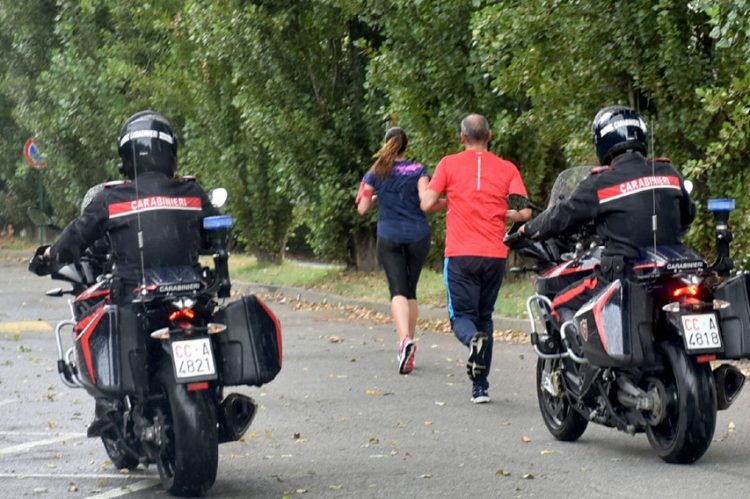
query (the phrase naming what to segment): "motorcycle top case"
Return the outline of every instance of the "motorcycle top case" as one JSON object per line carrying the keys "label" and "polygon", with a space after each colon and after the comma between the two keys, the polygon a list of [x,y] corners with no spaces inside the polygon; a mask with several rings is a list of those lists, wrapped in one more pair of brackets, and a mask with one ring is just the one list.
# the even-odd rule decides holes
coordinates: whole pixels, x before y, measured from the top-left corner
{"label": "motorcycle top case", "polygon": [[131,309],[109,304],[102,304],[80,320],[75,328],[76,341],[75,350],[79,375],[88,391],[94,394],[121,395],[137,393],[138,387],[144,387],[147,381],[142,378],[146,371],[146,353],[145,338],[139,327],[136,314]]}
{"label": "motorcycle top case", "polygon": [[227,325],[227,329],[218,335],[221,364],[222,381],[224,385],[245,385],[260,386],[273,380],[280,370],[282,363],[282,342],[280,325],[277,318],[263,302],[252,294],[238,300],[217,311],[213,321]]}
{"label": "motorcycle top case", "polygon": [[750,274],[744,273],[725,281],[714,290],[714,298],[726,301],[730,303],[729,307],[718,311],[720,326],[725,352],[718,354],[721,358],[734,359],[750,357]]}
{"label": "motorcycle top case", "polygon": [[652,299],[643,287],[631,281],[619,279],[613,282],[583,306],[575,315],[584,355],[592,365],[603,367],[624,367],[648,365],[655,361],[655,354],[653,346],[652,317]]}

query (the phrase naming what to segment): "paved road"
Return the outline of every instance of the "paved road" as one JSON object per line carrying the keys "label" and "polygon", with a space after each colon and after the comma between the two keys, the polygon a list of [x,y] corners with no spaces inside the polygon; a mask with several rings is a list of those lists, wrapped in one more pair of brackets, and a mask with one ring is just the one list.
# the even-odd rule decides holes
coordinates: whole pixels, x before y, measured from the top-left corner
{"label": "paved road", "polygon": [[[218,479],[209,496],[234,498],[331,497],[411,497],[422,498],[487,497],[680,497],[746,497],[750,488],[750,424],[747,417],[750,395],[742,394],[735,406],[720,414],[715,440],[705,457],[693,466],[666,465],[652,454],[644,435],[633,437],[592,425],[577,444],[555,442],[543,426],[534,395],[534,359],[527,345],[496,344],[490,405],[473,406],[462,366],[465,352],[452,336],[428,332],[419,336],[416,371],[408,377],[396,374],[395,336],[390,327],[357,321],[330,311],[295,311],[287,304],[273,303],[284,327],[284,368],[276,380],[262,389],[241,389],[263,404],[245,441],[221,445]],[[49,280],[26,275],[22,262],[0,260],[0,488],[6,497],[149,497],[165,494],[158,488],[155,467],[122,474],[112,468],[100,443],[83,437],[93,411],[93,402],[81,391],[62,387],[54,370],[55,348],[50,325],[68,313],[64,300],[45,297],[41,291],[53,286]]]}

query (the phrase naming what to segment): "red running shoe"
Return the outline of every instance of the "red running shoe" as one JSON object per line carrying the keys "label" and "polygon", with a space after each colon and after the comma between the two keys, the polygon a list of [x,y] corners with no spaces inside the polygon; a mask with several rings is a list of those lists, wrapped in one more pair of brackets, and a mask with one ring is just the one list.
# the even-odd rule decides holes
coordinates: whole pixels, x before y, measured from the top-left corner
{"label": "red running shoe", "polygon": [[406,337],[401,341],[398,358],[399,364],[399,374],[408,374],[412,372],[414,368],[415,355],[417,346],[410,338]]}

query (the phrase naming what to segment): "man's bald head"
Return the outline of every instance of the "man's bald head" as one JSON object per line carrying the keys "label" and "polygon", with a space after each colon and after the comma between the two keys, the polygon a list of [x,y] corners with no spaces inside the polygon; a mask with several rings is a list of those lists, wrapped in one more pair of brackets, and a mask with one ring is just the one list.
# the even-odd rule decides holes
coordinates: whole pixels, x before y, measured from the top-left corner
{"label": "man's bald head", "polygon": [[475,113],[465,116],[461,122],[461,133],[469,143],[480,144],[489,142],[491,136],[488,122],[484,116]]}

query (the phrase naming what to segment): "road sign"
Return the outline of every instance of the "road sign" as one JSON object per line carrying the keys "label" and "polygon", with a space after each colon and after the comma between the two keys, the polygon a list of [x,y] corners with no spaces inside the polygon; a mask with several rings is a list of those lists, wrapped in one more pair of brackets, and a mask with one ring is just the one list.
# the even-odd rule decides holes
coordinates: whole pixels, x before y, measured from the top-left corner
{"label": "road sign", "polygon": [[38,146],[35,142],[33,138],[29,138],[26,142],[24,146],[24,156],[27,162],[32,167],[39,170],[42,170],[47,166],[43,159],[40,150]]}

